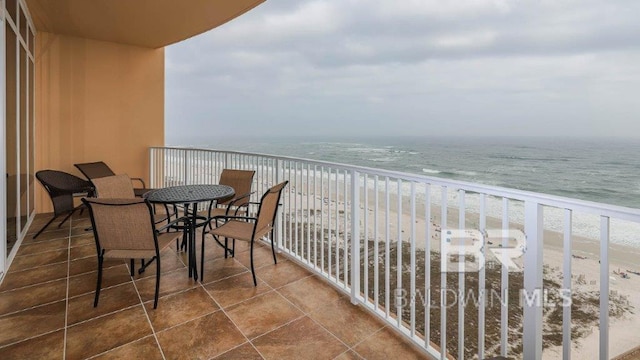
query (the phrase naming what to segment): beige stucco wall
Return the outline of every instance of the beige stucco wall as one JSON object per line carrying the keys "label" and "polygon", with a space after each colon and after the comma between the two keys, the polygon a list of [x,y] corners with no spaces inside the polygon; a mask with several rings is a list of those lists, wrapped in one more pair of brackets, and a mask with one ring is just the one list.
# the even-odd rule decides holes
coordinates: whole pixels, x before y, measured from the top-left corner
{"label": "beige stucco wall", "polygon": [[[148,181],[149,167],[148,147],[164,145],[164,49],[152,49],[40,32],[37,36],[35,53],[36,81],[35,107],[36,169],[58,169],[82,176],[72,164],[81,162],[104,161],[117,173],[126,173],[133,177],[141,177]],[[38,184],[36,199],[36,209],[37,213],[53,211],[49,199]]]}

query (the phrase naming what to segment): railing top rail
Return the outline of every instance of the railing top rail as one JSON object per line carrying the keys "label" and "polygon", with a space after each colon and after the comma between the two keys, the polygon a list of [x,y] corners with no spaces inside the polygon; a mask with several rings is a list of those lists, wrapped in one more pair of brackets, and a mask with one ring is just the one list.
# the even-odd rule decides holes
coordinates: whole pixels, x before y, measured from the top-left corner
{"label": "railing top rail", "polygon": [[150,147],[150,149],[156,149],[160,150],[167,149],[183,151],[195,151],[254,156],[258,156],[275,160],[302,162],[312,165],[328,167],[341,170],[356,171],[360,173],[382,177],[422,183],[444,187],[454,190],[463,190],[467,192],[507,198],[522,201],[532,201],[547,206],[565,209],[640,223],[640,209],[626,207],[546,194],[468,182],[407,173],[396,171],[317,160],[268,154],[190,147]]}

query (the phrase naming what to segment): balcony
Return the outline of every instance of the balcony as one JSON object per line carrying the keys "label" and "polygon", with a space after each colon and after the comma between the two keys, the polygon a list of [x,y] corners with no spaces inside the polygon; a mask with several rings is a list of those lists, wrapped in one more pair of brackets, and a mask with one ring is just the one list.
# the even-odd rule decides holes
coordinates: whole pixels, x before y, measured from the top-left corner
{"label": "balcony", "polygon": [[640,254],[637,248],[620,245],[619,239],[633,240],[640,229],[640,210],[543,194],[398,172],[304,159],[216,150],[183,148],[152,148],[150,152],[151,183],[153,187],[200,183],[217,183],[217,176],[223,168],[251,169],[257,171],[253,189],[260,195],[271,185],[286,180],[289,185],[283,197],[277,232],[278,247],[282,254],[336,287],[356,304],[377,317],[434,358],[487,358],[498,356],[513,358],[538,359],[594,357],[608,359],[627,354],[640,344],[635,324],[640,323],[638,298],[640,269],[636,260]]}
{"label": "balcony", "polygon": [[[103,288],[98,307],[93,308],[97,263],[92,233],[85,230],[90,224],[86,211],[84,216],[75,216],[59,230],[47,231],[35,240],[26,237],[0,289],[0,357],[4,359],[36,359],[133,358],[168,359],[191,358],[241,359],[359,358],[421,358],[423,354],[392,331],[389,326],[349,302],[349,298],[313,274],[279,254],[278,265],[273,265],[270,248],[258,245],[255,256],[259,284],[254,288],[249,267],[248,247],[239,241],[235,259],[224,258],[222,249],[211,242],[206,249],[204,282],[194,281],[187,276],[185,252],[176,252],[175,247],[169,248],[161,254],[162,271],[159,307],[153,311],[155,268],[151,267],[133,279],[129,276],[128,262],[112,261],[105,265]],[[30,234],[48,220],[48,216],[38,215],[31,226]]]}

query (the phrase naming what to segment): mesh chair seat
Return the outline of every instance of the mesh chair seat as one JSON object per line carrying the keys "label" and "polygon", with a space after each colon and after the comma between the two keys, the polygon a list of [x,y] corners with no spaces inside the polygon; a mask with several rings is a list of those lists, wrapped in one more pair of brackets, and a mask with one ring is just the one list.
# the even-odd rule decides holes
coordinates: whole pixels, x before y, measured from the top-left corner
{"label": "mesh chair seat", "polygon": [[[278,206],[282,192],[288,181],[286,181],[272,187],[265,192],[260,201],[256,217],[246,217],[225,215],[211,220],[215,222],[220,220],[225,222],[209,231],[216,242],[224,247],[225,257],[229,250],[227,244],[229,238],[233,239],[233,247],[231,251],[233,257],[235,253],[235,240],[250,241],[250,253],[251,269],[253,278],[254,286],[258,286],[254,267],[253,254],[254,242],[262,238],[270,233],[273,259],[277,265],[277,259],[275,254],[274,235],[273,228],[275,223]],[[205,240],[203,231],[203,238],[201,250],[201,282],[204,275],[204,266]],[[224,237],[226,242],[223,246],[219,239],[220,237]]]}
{"label": "mesh chair seat", "polygon": [[[98,162],[80,163],[74,165],[84,176],[92,182],[96,179],[112,176],[116,175],[114,171],[103,161]],[[147,192],[153,190],[146,187],[145,181],[141,178],[134,177],[130,179],[140,182],[143,188],[135,188],[134,190],[135,196],[140,197]]]}
{"label": "mesh chair seat", "polygon": [[[94,236],[98,258],[98,274],[94,302],[94,308],[98,303],[102,279],[102,267],[105,258],[130,259],[131,276],[134,277],[134,259],[152,258],[146,265],[142,265],[142,270],[152,262],[156,261],[156,286],[154,300],[154,310],[157,306],[159,291],[161,270],[160,265],[160,252],[181,234],[175,233],[161,233],[162,229],[172,225],[170,223],[159,229],[155,229],[152,205],[148,201],[141,198],[123,199],[82,198],[82,200],[89,210]],[[176,222],[182,220],[177,218]]]}

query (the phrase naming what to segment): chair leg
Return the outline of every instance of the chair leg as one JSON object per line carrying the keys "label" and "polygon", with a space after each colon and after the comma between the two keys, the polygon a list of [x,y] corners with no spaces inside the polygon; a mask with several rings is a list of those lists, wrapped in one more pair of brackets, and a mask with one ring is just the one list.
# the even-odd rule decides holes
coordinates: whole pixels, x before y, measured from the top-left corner
{"label": "chair leg", "polygon": [[58,216],[55,216],[44,225],[32,238],[34,239],[42,233],[57,217]]}
{"label": "chair leg", "polygon": [[232,251],[231,253],[232,257],[235,257],[235,244],[236,240],[234,238],[232,241]]}
{"label": "chair leg", "polygon": [[204,261],[205,241],[205,235],[204,231],[202,236],[201,251],[201,260],[200,275],[200,279],[201,283],[203,282],[204,278]]}
{"label": "chair leg", "polygon": [[146,263],[144,259],[141,259],[141,267],[138,271],[138,274],[142,274],[146,269],[147,267],[153,263],[153,261],[157,259],[156,256],[154,256],[147,262]]}
{"label": "chair leg", "polygon": [[257,286],[257,282],[255,273],[253,257],[253,244],[254,242],[252,238],[251,242],[250,255],[250,261],[252,274],[253,278],[254,286]]}
{"label": "chair leg", "polygon": [[70,212],[67,215],[58,226],[59,229],[73,214],[77,208],[75,209],[74,209]]}
{"label": "chair leg", "polygon": [[228,238],[225,237],[224,250],[224,254],[225,260],[228,256]]}
{"label": "chair leg", "polygon": [[157,256],[156,257],[156,283],[154,301],[154,309],[158,308],[157,307],[158,299],[159,295],[160,277],[161,276],[160,271],[160,259],[159,255]]}
{"label": "chair leg", "polygon": [[277,260],[275,251],[273,231],[271,233],[271,237],[272,253],[274,261],[274,264],[277,264]]}
{"label": "chair leg", "polygon": [[95,293],[94,304],[94,308],[97,307],[98,302],[100,293],[102,277],[103,258],[102,256],[98,256],[98,268],[97,283]]}

